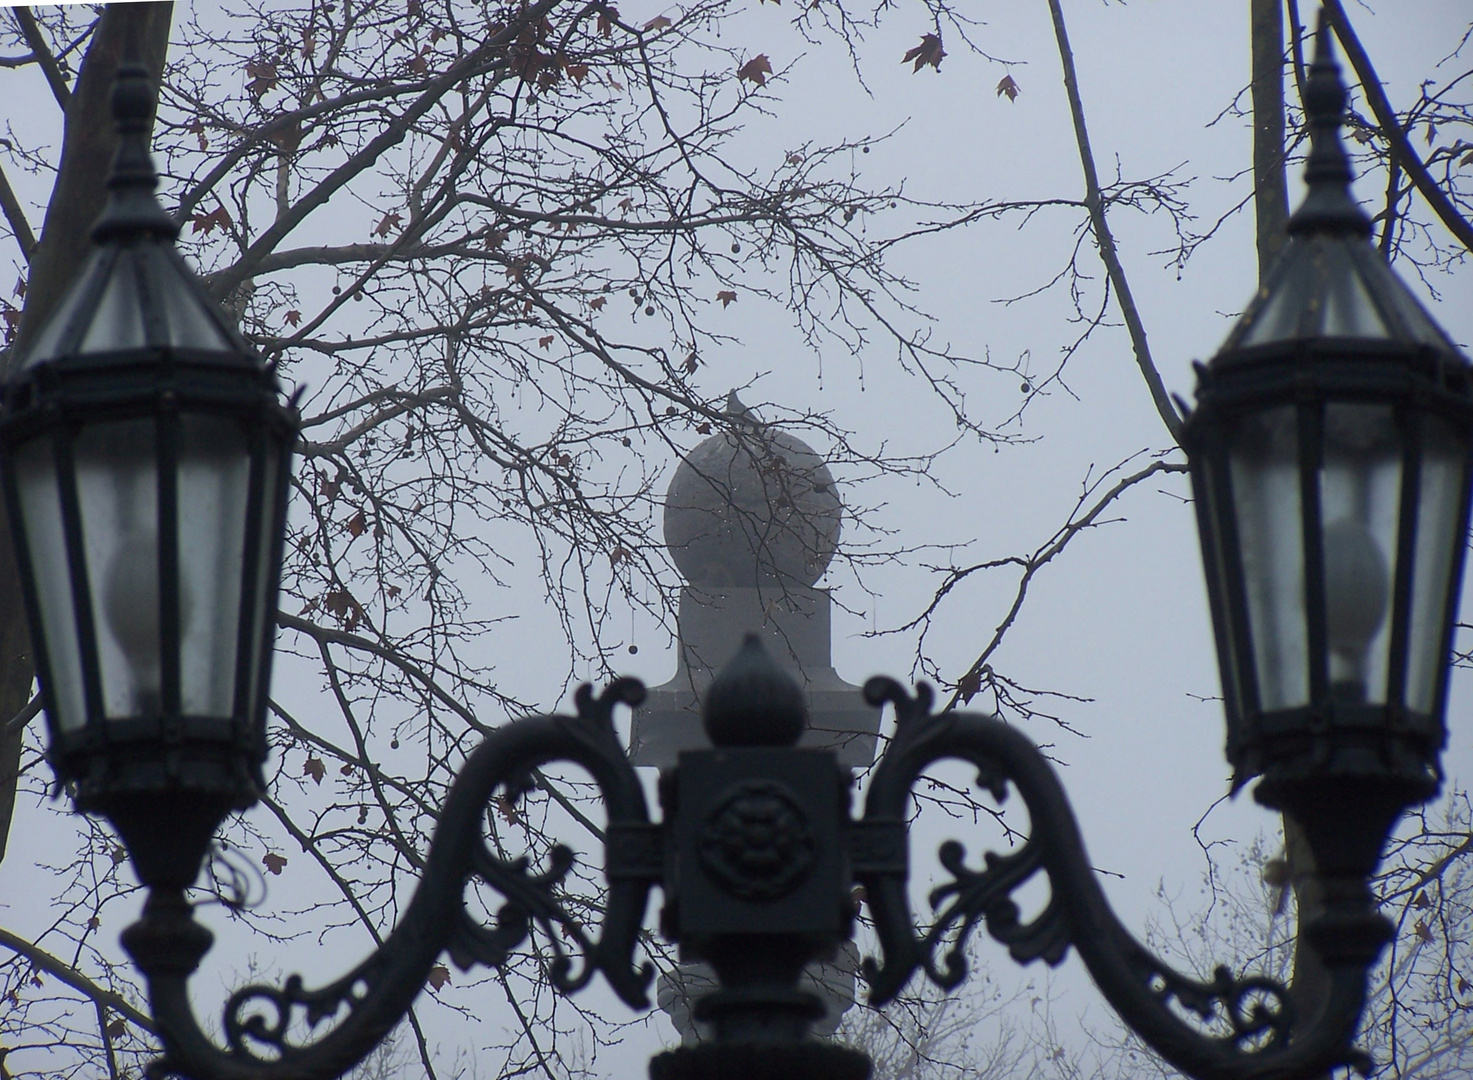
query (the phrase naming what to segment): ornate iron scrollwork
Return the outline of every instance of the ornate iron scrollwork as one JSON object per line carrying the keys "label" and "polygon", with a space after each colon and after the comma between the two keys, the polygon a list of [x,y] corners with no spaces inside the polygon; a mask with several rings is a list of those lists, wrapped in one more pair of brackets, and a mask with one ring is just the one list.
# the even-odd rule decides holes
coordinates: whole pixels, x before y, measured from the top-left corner
{"label": "ornate iron scrollwork", "polygon": [[[1172,1065],[1201,1080],[1319,1077],[1333,1066],[1365,1063],[1351,1042],[1363,1000],[1367,962],[1329,962],[1331,987],[1326,1004],[1313,1017],[1299,1017],[1288,987],[1264,977],[1236,977],[1221,966],[1208,982],[1182,975],[1155,957],[1117,921],[1096,881],[1065,793],[1046,757],[1017,731],[993,717],[959,712],[931,713],[932,691],[922,683],[913,696],[893,679],[875,678],[864,686],[869,703],[896,707],[897,732],[872,775],[863,818],[851,828],[850,847],[855,876],[865,887],[883,959],[865,958],[863,969],[873,1005],[891,1000],[918,968],[945,989],[966,977],[965,945],[979,922],[1021,964],[1040,959],[1058,965],[1072,944],[1120,1017]],[[1015,788],[1027,807],[1031,834],[1009,854],[985,853],[981,870],[968,866],[964,846],[951,840],[941,846],[939,860],[952,879],[931,891],[932,920],[916,933],[906,895],[905,821],[912,787],[927,768],[942,759],[960,759],[977,767],[977,784],[1001,801]],[[1024,922],[1013,895],[1040,872],[1047,878],[1051,897],[1040,912]],[[1371,930],[1378,925],[1374,911],[1357,908],[1336,913]]]}
{"label": "ornate iron scrollwork", "polygon": [[[226,1080],[322,1080],[342,1074],[365,1055],[407,1011],[442,951],[463,969],[475,964],[498,965],[539,925],[553,953],[547,972],[556,989],[577,991],[601,971],[620,998],[633,1007],[646,1007],[653,967],[634,963],[650,887],[660,878],[660,832],[650,822],[642,787],[614,731],[613,708],[642,701],[645,688],[635,679],[618,679],[596,697],[587,684],[576,692],[577,716],[545,716],[517,721],[492,733],[469,757],[452,786],[427,856],[423,876],[399,924],[376,952],[341,979],[311,990],[294,974],[280,987],[257,985],[241,989],[229,999],[224,1020],[225,1048],[216,1047],[201,1031],[189,1007],[185,983],[211,941],[180,892],[154,890],[142,919],[125,933],[125,943],[148,977],[151,1001],[165,1045],[165,1056],[151,1068],[154,1076],[178,1075]],[[609,849],[607,901],[596,940],[559,902],[558,887],[575,864],[574,852],[560,844],[550,849],[544,869],[534,872],[526,859],[505,860],[489,849],[481,829],[489,802],[498,791],[517,791],[531,771],[554,761],[580,765],[594,777],[606,806],[609,834],[619,840]],[[482,925],[465,907],[465,887],[476,879],[504,898],[491,926]],[[310,1029],[338,1017],[328,1031],[298,1043],[288,1033],[299,1016]]]}

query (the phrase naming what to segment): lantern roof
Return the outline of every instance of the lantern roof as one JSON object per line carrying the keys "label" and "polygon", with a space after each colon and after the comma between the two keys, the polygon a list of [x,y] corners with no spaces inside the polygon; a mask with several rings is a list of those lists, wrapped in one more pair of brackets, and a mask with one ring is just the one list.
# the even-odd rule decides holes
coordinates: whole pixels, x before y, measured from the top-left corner
{"label": "lantern roof", "polygon": [[224,354],[223,360],[252,352],[229,323],[173,245],[180,229],[154,196],[159,181],[147,147],[148,122],[154,105],[146,71],[140,64],[126,62],[120,65],[111,101],[121,143],[108,181],[109,201],[91,234],[97,246],[77,280],[24,356],[22,370],[59,359],[158,348]]}
{"label": "lantern roof", "polygon": [[1340,134],[1347,96],[1327,27],[1322,25],[1317,35],[1316,53],[1305,88],[1305,107],[1311,142],[1305,173],[1308,195],[1288,223],[1289,238],[1258,292],[1230,334],[1219,355],[1218,363],[1237,350],[1289,343],[1308,344],[1325,339],[1349,339],[1408,347],[1426,347],[1454,353],[1458,350],[1370,243],[1371,221],[1349,191],[1354,174]]}

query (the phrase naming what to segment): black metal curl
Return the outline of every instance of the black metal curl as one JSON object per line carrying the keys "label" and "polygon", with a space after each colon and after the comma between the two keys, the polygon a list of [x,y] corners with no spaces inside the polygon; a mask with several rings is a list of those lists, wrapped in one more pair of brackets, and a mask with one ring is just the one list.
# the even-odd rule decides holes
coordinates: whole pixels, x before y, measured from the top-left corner
{"label": "black metal curl", "polygon": [[[1365,1061],[1351,1043],[1364,999],[1367,963],[1331,963],[1329,999],[1317,1015],[1302,1023],[1286,986],[1262,976],[1238,977],[1220,966],[1208,982],[1182,975],[1152,955],[1115,918],[1095,878],[1066,795],[1046,757],[1019,732],[994,717],[959,712],[929,713],[934,696],[924,683],[912,694],[892,678],[875,678],[864,685],[865,699],[875,706],[894,705],[897,732],[872,775],[860,828],[903,828],[913,786],[932,763],[950,757],[976,766],[979,784],[1000,801],[1015,788],[1030,812],[1030,836],[1012,853],[985,853],[981,870],[968,867],[963,845],[950,840],[940,848],[940,862],[952,877],[929,894],[934,917],[918,934],[908,905],[904,863],[859,867],[883,960],[865,958],[863,968],[872,1005],[892,1000],[918,968],[947,990],[959,984],[968,972],[964,949],[973,928],[981,922],[1018,962],[1061,963],[1071,945],[1079,952],[1099,988],[1124,1021],[1171,1064],[1199,1080],[1295,1079],[1321,1076],[1334,1066]],[[1048,879],[1051,897],[1042,911],[1025,923],[1011,895],[1041,871]],[[1213,1033],[1188,1022],[1183,1012],[1221,1028]]]}
{"label": "black metal curl", "polygon": [[[640,702],[645,688],[635,679],[618,679],[596,697],[586,684],[575,693],[578,715],[529,717],[493,731],[465,762],[445,801],[420,881],[398,925],[377,950],[344,977],[312,990],[295,974],[278,987],[254,984],[238,991],[228,1000],[224,1021],[225,1048],[218,1047],[202,1032],[190,1008],[186,981],[210,940],[180,893],[152,894],[142,920],[129,930],[130,948],[148,980],[150,999],[166,1052],[151,1075],[209,1076],[214,1080],[324,1080],[340,1076],[365,1056],[407,1012],[443,951],[460,967],[503,964],[536,923],[546,932],[554,953],[547,969],[553,985],[565,994],[582,988],[601,970],[619,997],[634,1008],[647,1007],[654,966],[634,963],[650,887],[659,880],[658,864],[646,860],[615,872],[612,852],[603,918],[596,939],[559,903],[557,891],[576,861],[572,850],[560,844],[550,848],[544,869],[532,870],[527,859],[503,860],[486,847],[481,820],[491,799],[549,763],[564,761],[586,768],[598,785],[606,807],[609,834],[638,839],[652,830],[642,786],[614,732],[614,706]],[[466,911],[465,887],[473,879],[486,883],[505,899],[489,927]],[[310,1030],[335,1017],[330,1029],[299,1041],[291,1037],[292,1021],[302,1015]],[[571,940],[579,960],[577,971],[562,939]]]}

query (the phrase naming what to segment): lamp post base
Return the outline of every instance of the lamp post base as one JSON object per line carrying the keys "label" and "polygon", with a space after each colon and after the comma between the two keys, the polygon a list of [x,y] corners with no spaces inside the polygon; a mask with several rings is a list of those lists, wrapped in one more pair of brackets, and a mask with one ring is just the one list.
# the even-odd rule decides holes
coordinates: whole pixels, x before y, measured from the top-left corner
{"label": "lamp post base", "polygon": [[650,1080],[815,1080],[869,1080],[872,1065],[869,1057],[861,1051],[832,1043],[811,1040],[790,1042],[713,1042],[674,1048],[652,1058],[649,1065]]}

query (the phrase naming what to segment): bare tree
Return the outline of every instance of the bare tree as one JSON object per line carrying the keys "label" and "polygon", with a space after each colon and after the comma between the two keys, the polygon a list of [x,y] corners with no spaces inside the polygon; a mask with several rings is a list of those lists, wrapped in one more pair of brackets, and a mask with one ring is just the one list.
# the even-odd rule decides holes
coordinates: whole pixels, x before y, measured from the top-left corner
{"label": "bare tree", "polygon": [[[174,20],[155,6],[127,21],[119,8],[18,9],[1,24],[19,76],[37,71],[65,123],[62,162],[13,139],[3,147],[0,199],[28,289],[8,320],[16,351],[55,302],[78,257],[107,152],[102,103],[121,46],[131,33],[163,72],[155,141],[166,203],[185,226],[184,245],[255,345],[308,391],[280,620],[283,650],[320,675],[333,715],[305,717],[291,699],[273,703],[274,769],[262,816],[232,824],[212,859],[209,891],[268,942],[306,940],[342,927],[377,941],[411,888],[442,797],[463,755],[488,728],[540,706],[505,685],[487,657],[518,630],[506,618],[544,605],[562,631],[564,681],[613,671],[630,607],[668,622],[673,577],[655,531],[662,462],[719,428],[745,435],[700,379],[704,356],[732,340],[721,313],[758,300],[777,305],[814,350],[888,356],[956,422],[931,450],[901,458],[827,411],[765,403],[766,418],[803,434],[851,484],[882,475],[928,480],[928,468],[956,436],[996,445],[1019,441],[1022,410],[1063,386],[1066,368],[1085,343],[1122,320],[1137,374],[1160,419],[1155,451],[1087,479],[1066,521],[1027,553],[939,564],[935,600],[901,627],[917,641],[915,666],[961,701],[1069,724],[1069,697],[1010,676],[1004,643],[1035,579],[1153,478],[1181,469],[1176,411],[1165,391],[1110,223],[1123,210],[1166,215],[1177,236],[1168,260],[1179,266],[1216,232],[1195,222],[1184,176],[1100,176],[1061,3],[1049,1],[1083,178],[1081,194],[929,206],[898,188],[868,189],[851,163],[871,139],[792,147],[764,166],[742,158],[736,135],[774,105],[772,62],[721,39],[735,0],[700,0],[675,13],[633,22],[606,2],[477,4],[465,0],[251,1]],[[110,944],[133,886],[113,837],[90,822],[52,867],[55,919],[40,935],[8,935],[0,988],[11,1004],[0,1020],[11,1075],[136,1075],[153,1044],[138,988]],[[1044,373],[939,346],[892,255],[952,229],[1027,222],[1045,210],[1068,212],[1076,246],[1055,280],[1074,306],[1073,338]],[[469,1012],[470,991],[504,1001],[505,1029],[478,1037],[483,1071],[555,1077],[592,1070],[610,1032],[579,1003],[554,996],[544,975],[546,941],[534,939],[499,973],[436,971],[421,1008]],[[1419,163],[1458,214],[1468,209],[1459,75],[1428,86],[1404,114],[1357,126],[1366,163],[1387,162],[1382,248],[1434,284],[1462,268],[1464,254],[1409,197],[1407,131],[1421,124],[1442,141]],[[965,1058],[1004,1075],[1035,1059],[1040,1043],[966,1043],[957,1005],[922,1000],[914,1021],[855,1017],[898,1077]],[[488,826],[507,850],[545,854],[553,833],[598,834],[579,776],[540,776],[525,799],[497,804]],[[1000,574],[1014,574],[1008,601],[964,670],[949,673],[930,657],[929,617]],[[4,641],[15,668],[0,688],[23,787],[47,783],[25,709],[32,687],[24,642]],[[798,31],[850,50],[883,11],[822,1],[795,16]],[[1284,126],[1266,126],[1255,174],[1261,190],[1299,144],[1294,110]],[[261,881],[284,881],[310,867],[315,883],[298,912],[252,906]],[[896,557],[879,520],[846,521],[850,565]],[[1273,111],[1270,19],[1258,1],[1253,109]],[[943,35],[969,39],[965,16],[932,1],[935,24],[910,62],[940,65]],[[394,1047],[428,1076],[444,1075],[417,1008]],[[592,915],[599,897],[598,865],[578,865],[567,884],[570,910]],[[39,238],[11,176],[29,172],[51,193]],[[978,410],[987,388],[1022,383],[1016,410]],[[1296,74],[1302,33],[1292,2],[1283,57]],[[14,588],[0,581],[1,633],[16,635]],[[983,813],[969,792],[938,792],[958,814]],[[1436,861],[1435,846],[1410,846],[1406,856]]]}

